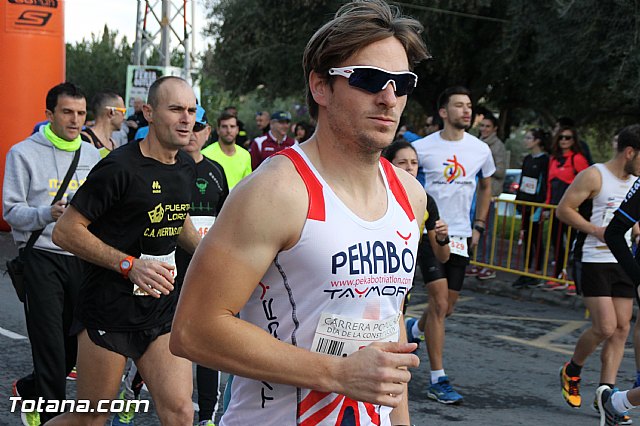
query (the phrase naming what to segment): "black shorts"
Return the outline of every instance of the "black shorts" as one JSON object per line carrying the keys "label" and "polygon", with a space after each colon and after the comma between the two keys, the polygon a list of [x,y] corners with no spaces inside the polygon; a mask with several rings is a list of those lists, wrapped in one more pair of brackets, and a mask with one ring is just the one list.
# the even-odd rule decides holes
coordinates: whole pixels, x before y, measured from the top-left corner
{"label": "black shorts", "polygon": [[585,297],[608,297],[631,298],[635,298],[635,292],[634,285],[623,270],[618,263],[591,263],[576,261],[574,263],[574,274],[577,292]]}
{"label": "black shorts", "polygon": [[93,343],[110,351],[114,352],[137,361],[146,351],[152,342],[162,335],[169,333],[171,330],[172,321],[165,324],[146,330],[127,332],[106,332],[96,329],[86,329],[89,337]]}
{"label": "black shorts", "polygon": [[418,261],[422,274],[424,283],[426,284],[441,279],[446,278],[446,275],[443,264],[439,262],[434,253],[427,235],[425,234],[420,242],[418,252]]}
{"label": "black shorts", "polygon": [[446,278],[448,283],[448,289],[457,292],[461,291],[464,282],[466,266],[469,264],[469,258],[451,253],[449,260],[444,264],[438,261],[434,254],[426,235],[421,242],[418,257],[420,266],[425,284],[441,279]]}

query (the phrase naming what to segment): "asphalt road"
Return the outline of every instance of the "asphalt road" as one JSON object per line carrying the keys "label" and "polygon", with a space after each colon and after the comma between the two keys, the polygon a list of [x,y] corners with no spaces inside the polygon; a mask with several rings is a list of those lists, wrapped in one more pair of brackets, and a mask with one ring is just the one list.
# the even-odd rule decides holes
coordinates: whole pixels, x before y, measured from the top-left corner
{"label": "asphalt road", "polygon": [[[464,290],[457,309],[447,322],[447,337],[445,351],[445,369],[455,387],[464,397],[464,402],[458,406],[443,405],[427,399],[426,392],[429,373],[428,360],[424,347],[420,347],[421,366],[412,372],[413,378],[409,385],[410,407],[413,423],[417,425],[495,426],[506,425],[598,425],[598,420],[590,406],[598,384],[599,352],[593,355],[585,367],[582,378],[583,408],[570,409],[559,394],[558,369],[568,359],[579,334],[588,323],[578,303],[574,308],[538,301],[528,301]],[[1,275],[0,280],[0,420],[0,425],[20,425],[19,415],[9,412],[12,380],[31,371],[30,351],[22,309],[7,276]],[[635,372],[632,347],[629,342],[619,375],[619,387],[626,388],[632,386]],[[4,261],[12,256],[14,251],[9,234],[0,233],[0,269],[4,269]],[[417,285],[408,312],[417,316],[426,303],[426,298],[422,285]],[[136,416],[136,426],[147,426],[160,424],[153,412]],[[68,381],[68,398],[75,397],[75,383]],[[500,285],[499,280],[484,286]]]}

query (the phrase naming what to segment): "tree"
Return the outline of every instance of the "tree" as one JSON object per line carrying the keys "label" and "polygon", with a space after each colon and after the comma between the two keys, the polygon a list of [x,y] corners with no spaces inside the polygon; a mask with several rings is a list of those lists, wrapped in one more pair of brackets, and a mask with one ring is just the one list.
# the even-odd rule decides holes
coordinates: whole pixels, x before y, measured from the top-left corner
{"label": "tree", "polygon": [[[406,0],[405,2],[388,1],[425,24],[424,38],[434,58],[416,67],[419,85],[410,99],[428,113],[435,112],[437,95],[446,87],[459,84],[470,87],[475,101],[499,112],[503,136],[520,123],[533,121],[550,127],[558,116],[567,115],[575,118],[581,127],[595,127],[608,135],[616,127],[638,120],[640,111],[637,95],[640,89],[640,25],[638,19],[640,4],[637,0],[459,0]],[[301,67],[302,52],[311,35],[333,15],[343,1],[321,0],[220,0],[209,0],[210,9],[208,33],[216,37],[216,45],[205,55],[203,78],[215,77],[222,87],[237,96],[251,92],[260,85],[267,97],[294,95],[303,91],[304,84]],[[596,140],[608,143],[609,138],[594,136]]]}
{"label": "tree", "polygon": [[105,24],[102,35],[91,34],[91,41],[83,40],[74,44],[66,44],[66,79],[77,84],[85,91],[89,103],[96,93],[105,90],[112,90],[125,97],[127,67],[130,63],[132,50],[125,36],[118,42],[118,32],[109,30]]}
{"label": "tree", "polygon": [[313,32],[335,12],[341,2],[337,0],[223,0],[219,2],[209,0],[209,24],[205,31],[216,39],[215,48],[204,56],[203,76],[213,76],[221,83],[223,88],[237,95],[250,92],[260,86],[263,94],[268,97],[287,96],[296,93],[303,94],[304,80],[301,66],[303,49]]}

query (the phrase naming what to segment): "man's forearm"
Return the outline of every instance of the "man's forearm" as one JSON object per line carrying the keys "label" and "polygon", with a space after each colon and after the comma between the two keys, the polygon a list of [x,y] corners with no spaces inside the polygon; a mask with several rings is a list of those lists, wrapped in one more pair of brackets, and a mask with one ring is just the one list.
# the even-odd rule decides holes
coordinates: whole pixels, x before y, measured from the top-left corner
{"label": "man's forearm", "polygon": [[184,222],[183,227],[178,237],[177,241],[178,245],[189,253],[193,254],[199,243],[201,238],[198,232],[192,222],[189,215],[188,215]]}
{"label": "man's forearm", "polygon": [[[65,250],[89,262],[108,269],[118,272],[120,271],[119,262],[128,255],[106,244],[90,232],[86,225],[69,220],[66,212],[59,220],[54,229],[52,237],[53,242]],[[74,214],[79,214],[75,210]]]}
{"label": "man's forearm", "polygon": [[489,209],[489,206],[491,202],[491,183],[490,178],[482,184],[480,188],[476,212],[475,219],[486,222]]}
{"label": "man's forearm", "polygon": [[596,226],[582,217],[576,210],[570,207],[560,205],[556,210],[556,215],[559,220],[565,224],[583,233],[588,234],[592,234],[596,231]]}

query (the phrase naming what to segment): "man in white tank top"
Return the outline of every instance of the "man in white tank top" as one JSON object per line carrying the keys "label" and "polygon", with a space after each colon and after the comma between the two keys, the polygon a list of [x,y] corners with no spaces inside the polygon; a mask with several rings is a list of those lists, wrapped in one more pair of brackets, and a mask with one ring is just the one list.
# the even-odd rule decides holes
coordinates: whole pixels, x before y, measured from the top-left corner
{"label": "man in white tank top", "polygon": [[413,19],[403,19],[382,0],[345,4],[332,20],[314,34],[303,55],[310,115],[318,121],[315,134],[301,146],[288,149],[264,162],[258,170],[238,184],[190,264],[174,321],[171,345],[173,352],[207,366],[234,374],[229,405],[220,425],[410,425],[406,384],[411,377],[406,368],[417,367],[420,360],[411,353],[417,346],[406,342],[401,306],[413,279],[419,230],[416,218],[423,218],[426,202],[424,190],[413,177],[380,159],[380,152],[391,143],[408,95],[418,82],[410,68],[428,55],[419,33],[423,26]]}
{"label": "man in white tank top", "polygon": [[[574,251],[574,275],[578,292],[583,296],[585,305],[590,311],[592,322],[590,327],[582,333],[576,344],[571,360],[562,366],[559,372],[563,397],[569,406],[576,408],[582,405],[579,386],[581,369],[590,355],[603,343],[601,361],[600,386],[614,387],[618,370],[624,353],[624,348],[630,326],[635,289],[633,283],[620,266],[604,241],[604,231],[640,172],[640,140],[636,137],[627,137],[621,132],[615,157],[603,164],[596,164],[581,172],[567,190],[557,208],[557,218],[578,231]],[[632,424],[628,416],[619,424]],[[598,408],[596,400],[593,407]],[[625,241],[630,245],[630,238]]]}

